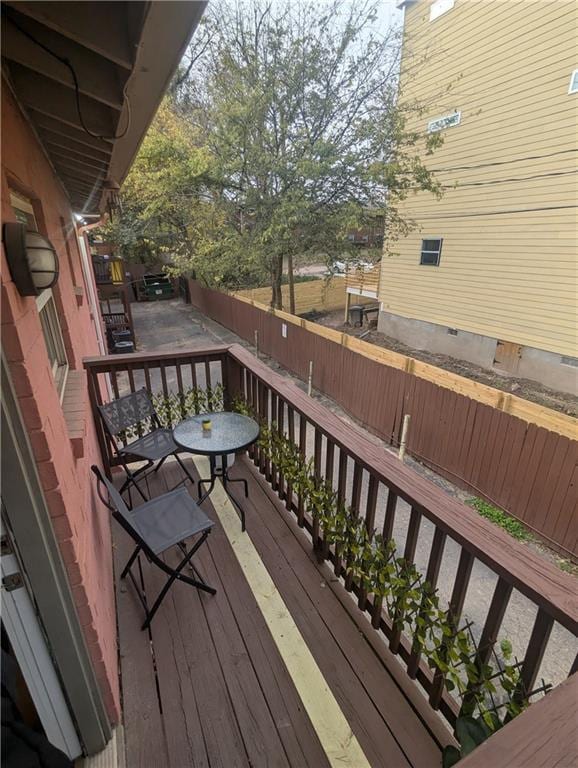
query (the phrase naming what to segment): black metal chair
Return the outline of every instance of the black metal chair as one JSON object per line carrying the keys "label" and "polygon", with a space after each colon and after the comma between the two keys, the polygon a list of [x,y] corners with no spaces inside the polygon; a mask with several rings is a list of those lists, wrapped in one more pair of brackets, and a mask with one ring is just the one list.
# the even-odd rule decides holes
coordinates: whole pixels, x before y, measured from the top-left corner
{"label": "black metal chair", "polygon": [[[144,501],[149,501],[136,480],[145,478],[143,474],[154,467],[156,473],[168,457],[174,456],[186,476],[183,481],[190,480],[194,485],[194,480],[177,453],[180,449],[174,441],[171,430],[162,426],[147,390],[143,388],[135,392],[121,397],[108,403],[98,406],[109,441],[119,459],[127,477],[119,492],[123,493],[129,485],[133,484]],[[136,427],[149,420],[153,428],[146,434],[123,446],[119,446],[118,435]],[[147,464],[133,472],[127,465],[134,460],[145,460]]]}
{"label": "black metal chair", "polygon": [[[91,469],[97,478],[97,491],[100,498],[123,528],[137,544],[120,576],[121,580],[129,576],[145,611],[145,620],[141,629],[147,628],[173,583],[177,580],[182,581],[210,594],[216,594],[216,590],[206,583],[192,562],[192,558],[206,540],[214,524],[191,498],[186,488],[180,487],[147,502],[130,511],[119,492],[109,480],[104,477],[97,466],[93,465]],[[141,551],[155,565],[169,576],[150,609],[143,593],[132,573],[131,568]],[[176,567],[172,567],[159,556],[176,545],[184,556]],[[194,536],[200,536],[188,550],[184,540]],[[181,573],[187,565],[191,568],[194,578]],[[103,494],[102,485],[107,489],[108,499]]]}

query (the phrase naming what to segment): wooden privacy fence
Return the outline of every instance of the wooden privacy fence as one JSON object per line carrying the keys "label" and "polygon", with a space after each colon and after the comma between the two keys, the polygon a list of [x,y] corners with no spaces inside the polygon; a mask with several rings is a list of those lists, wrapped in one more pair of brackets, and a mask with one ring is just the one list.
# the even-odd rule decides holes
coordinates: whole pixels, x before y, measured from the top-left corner
{"label": "wooden privacy fence", "polygon": [[[345,304],[346,292],[346,277],[336,276],[326,280],[322,278],[305,282],[295,283],[295,314],[299,315],[313,311],[325,312],[343,308]],[[271,298],[271,286],[240,291],[234,294],[235,298],[248,299],[267,305]],[[283,306],[289,306],[289,286],[285,284],[282,288]],[[356,295],[356,303],[373,303],[375,299]]]}
{"label": "wooden privacy fence", "polygon": [[570,417],[410,358],[374,346],[288,314],[205,288],[190,280],[191,303],[206,315],[253,343],[257,330],[259,349],[304,380],[309,376],[309,363],[313,360],[313,386],[334,400],[369,430],[392,445],[398,445],[404,414],[412,414],[406,451],[441,475],[506,510],[563,552],[578,558],[577,463],[576,421]]}

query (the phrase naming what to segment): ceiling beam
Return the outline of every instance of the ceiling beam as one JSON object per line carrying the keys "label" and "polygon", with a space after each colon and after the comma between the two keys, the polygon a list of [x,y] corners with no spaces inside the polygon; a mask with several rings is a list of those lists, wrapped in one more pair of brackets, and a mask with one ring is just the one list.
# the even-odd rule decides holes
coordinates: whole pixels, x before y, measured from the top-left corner
{"label": "ceiling beam", "polygon": [[90,183],[94,183],[104,181],[106,177],[106,173],[98,169],[93,169],[83,166],[68,158],[60,158],[51,154],[50,156],[52,161],[56,168],[61,169],[74,175],[79,177],[80,180],[85,180]]}
{"label": "ceiling beam", "polygon": [[48,131],[53,135],[61,136],[61,140],[68,142],[70,140],[83,146],[97,151],[110,157],[112,151],[113,145],[111,141],[93,137],[88,134],[81,128],[77,128],[63,123],[42,113],[35,111],[33,105],[30,105],[29,111],[36,128],[41,132]]}
{"label": "ceiling beam", "polygon": [[23,0],[6,2],[10,7],[74,41],[125,68],[131,71],[136,51],[129,38],[129,26],[127,16],[127,2],[112,2],[100,0],[85,0],[81,2],[30,2]]}
{"label": "ceiling beam", "polygon": [[14,62],[70,88],[74,88],[74,82],[69,68],[52,56],[17,28],[20,27],[60,57],[68,59],[76,74],[80,92],[115,109],[121,111],[123,104],[123,88],[130,73],[101,56],[30,19],[14,13],[10,8],[2,25],[2,56],[10,61]]}
{"label": "ceiling beam", "polygon": [[79,154],[69,149],[54,145],[44,140],[44,144],[51,157],[62,159],[67,159],[95,172],[103,172],[106,176],[108,164],[91,158],[85,155]]}
{"label": "ceiling beam", "polygon": [[46,130],[37,125],[36,128],[41,137],[44,144],[53,148],[57,148],[63,150],[67,153],[72,153],[80,158],[84,158],[92,163],[97,163],[104,166],[108,165],[110,155],[102,152],[86,145],[51,131]]}
{"label": "ceiling beam", "polygon": [[[10,67],[10,76],[19,99],[23,104],[73,127],[83,130],[77,110],[74,93],[71,89],[61,85],[52,80],[13,63]],[[79,99],[83,120],[91,133],[113,136],[117,127],[119,113],[100,103],[82,95]]]}

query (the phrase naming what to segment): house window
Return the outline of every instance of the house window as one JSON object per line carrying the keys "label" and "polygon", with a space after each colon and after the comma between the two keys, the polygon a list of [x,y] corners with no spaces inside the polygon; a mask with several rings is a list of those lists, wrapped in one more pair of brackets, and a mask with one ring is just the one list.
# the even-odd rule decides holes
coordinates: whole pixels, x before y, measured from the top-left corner
{"label": "house window", "polygon": [[435,0],[430,7],[430,14],[429,18],[430,22],[438,18],[453,8],[456,0]]}
{"label": "house window", "polygon": [[63,390],[68,370],[68,363],[52,290],[47,288],[36,298],[39,317],[52,372],[59,395]]}
{"label": "house window", "polygon": [[570,94],[578,92],[578,68],[571,74],[569,89],[568,93]]}
{"label": "house window", "polygon": [[[52,371],[58,392],[62,394],[68,369],[68,363],[53,294],[51,289],[45,289],[36,299],[39,318]],[[15,215],[18,221],[23,224],[31,231],[38,231],[37,223],[32,204],[30,200],[12,191],[10,191],[10,200]]]}
{"label": "house window", "polygon": [[435,266],[439,266],[440,259],[443,239],[441,238],[437,238],[435,239],[426,239],[422,240],[422,243],[420,259],[420,265]]}
{"label": "house window", "polygon": [[447,128],[459,125],[461,121],[461,111],[456,111],[456,112],[436,118],[428,122],[427,129],[428,133],[438,132]]}

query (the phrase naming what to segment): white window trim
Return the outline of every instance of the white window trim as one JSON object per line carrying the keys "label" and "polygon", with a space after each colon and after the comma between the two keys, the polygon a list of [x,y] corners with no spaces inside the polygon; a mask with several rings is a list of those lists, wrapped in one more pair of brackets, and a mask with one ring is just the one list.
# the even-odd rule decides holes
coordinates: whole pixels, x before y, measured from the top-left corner
{"label": "white window trim", "polygon": [[436,0],[430,5],[430,9],[429,20],[430,22],[434,21],[449,11],[453,8],[455,4],[455,0]]}
{"label": "white window trim", "polygon": [[43,290],[41,294],[36,297],[36,306],[39,314],[51,300],[56,321],[51,327],[53,331],[53,341],[59,357],[62,362],[56,361],[52,366],[52,374],[61,402],[63,398],[69,369],[69,365],[61,329],[58,317],[52,289],[48,288]]}
{"label": "white window trim", "polygon": [[[430,236],[422,238],[422,243],[420,249],[420,257],[419,266],[434,267],[439,267],[441,262],[441,255],[443,244],[444,238],[440,236]],[[423,243],[429,240],[434,241],[439,241],[439,249],[434,251],[435,250],[427,250],[423,248]],[[426,263],[422,262],[422,257],[424,253],[431,254],[435,254],[437,257],[437,263],[434,264],[430,263]]]}
{"label": "white window trim", "polygon": [[578,93],[578,69],[576,69],[572,72],[569,85],[568,94]]}

